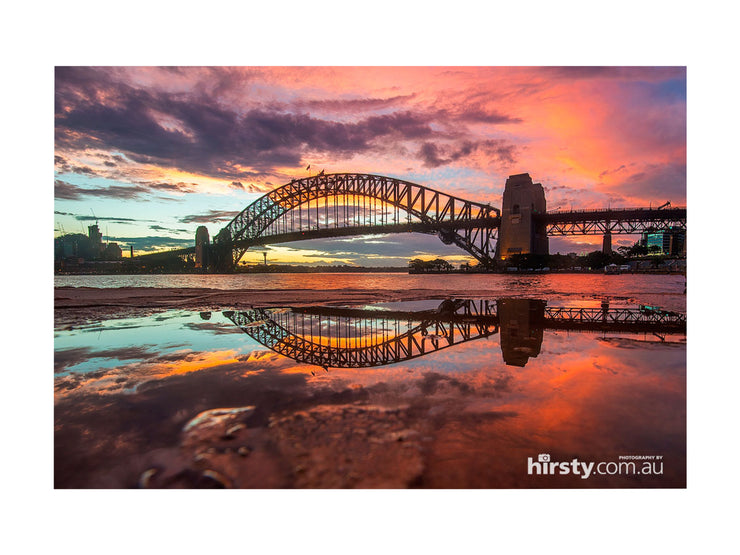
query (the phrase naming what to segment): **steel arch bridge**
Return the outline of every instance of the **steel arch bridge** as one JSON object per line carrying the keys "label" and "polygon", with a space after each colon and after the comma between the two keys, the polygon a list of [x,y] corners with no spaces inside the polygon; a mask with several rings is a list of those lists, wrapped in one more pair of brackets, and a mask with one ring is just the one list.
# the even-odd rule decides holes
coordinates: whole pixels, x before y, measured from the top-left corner
{"label": "steel arch bridge", "polygon": [[404,232],[410,231],[437,235],[446,244],[455,244],[469,253],[487,267],[494,263],[497,234],[500,222],[500,211],[490,205],[466,200],[411,182],[379,175],[352,173],[322,174],[295,180],[264,195],[248,206],[214,237],[209,266],[218,271],[231,271],[251,246],[338,236]]}

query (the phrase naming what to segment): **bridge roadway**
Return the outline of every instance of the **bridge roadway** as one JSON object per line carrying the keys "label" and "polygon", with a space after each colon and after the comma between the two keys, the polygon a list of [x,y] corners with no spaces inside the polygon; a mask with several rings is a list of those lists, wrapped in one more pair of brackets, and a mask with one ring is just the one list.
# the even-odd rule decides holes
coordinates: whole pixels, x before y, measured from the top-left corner
{"label": "bridge roadway", "polygon": [[[254,246],[278,244],[313,239],[353,236],[401,233],[412,233],[437,234],[441,230],[449,230],[472,229],[485,225],[494,228],[498,228],[500,223],[500,217],[491,217],[475,221],[439,222],[434,224],[423,222],[407,222],[395,224],[371,225],[362,225],[342,227],[330,227],[310,229],[270,235],[263,235],[250,239],[243,239],[232,242],[233,248],[246,248]],[[139,257],[152,257],[174,255],[186,255],[195,253],[195,246],[178,249],[143,255]]]}
{"label": "bridge roadway", "polygon": [[[534,221],[540,221],[547,224],[547,236],[622,234],[638,234],[648,231],[653,232],[666,231],[677,227],[686,229],[686,208],[659,209],[641,208],[628,208],[626,209],[600,209],[551,212],[534,217]],[[415,222],[395,224],[365,225],[308,229],[286,233],[278,233],[233,242],[234,247],[243,247],[284,243],[311,239],[350,236],[415,232],[416,233],[435,234],[442,230],[474,229],[480,227],[500,228],[501,217],[488,217],[470,221]]]}
{"label": "bridge roadway", "polygon": [[556,211],[534,216],[535,221],[543,223],[547,226],[547,235],[552,236],[575,235],[603,235],[607,233],[618,234],[637,234],[645,232],[667,231],[676,228],[686,230],[686,207],[673,207],[671,208],[619,208],[561,211]]}

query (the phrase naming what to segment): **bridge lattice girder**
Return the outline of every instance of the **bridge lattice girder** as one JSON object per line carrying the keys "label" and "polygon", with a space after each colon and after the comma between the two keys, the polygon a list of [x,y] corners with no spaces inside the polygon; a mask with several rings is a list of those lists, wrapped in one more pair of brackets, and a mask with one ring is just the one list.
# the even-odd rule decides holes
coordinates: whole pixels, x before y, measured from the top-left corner
{"label": "bridge lattice girder", "polygon": [[577,235],[602,235],[606,233],[619,234],[636,234],[646,232],[656,232],[674,229],[686,230],[686,208],[665,208],[664,209],[638,208],[583,210],[556,212],[551,212],[535,216],[536,220],[546,225],[547,235],[554,236]]}
{"label": "bridge lattice girder", "polygon": [[[235,324],[259,343],[280,354],[299,362],[327,368],[352,368],[375,367],[417,358],[454,345],[493,335],[507,327],[498,316],[497,301],[463,299],[455,301],[445,301],[438,310],[410,312],[326,307],[309,307],[286,309],[254,309],[246,311],[223,313]],[[548,329],[601,332],[642,333],[686,333],[686,314],[650,309],[611,308],[545,307],[539,326]]]}
{"label": "bridge lattice girder", "polygon": [[[270,349],[296,361],[326,368],[356,368],[381,366],[420,357],[453,345],[492,335],[499,331],[496,318],[485,317],[485,312],[491,313],[494,305],[484,301],[472,301],[466,303],[459,314],[405,313],[406,318],[391,314],[378,315],[378,311],[365,311],[361,318],[347,314],[316,314],[310,309],[285,312],[266,309],[223,313],[246,333]],[[480,315],[476,318],[469,318],[471,308]],[[341,330],[343,345],[338,342],[337,330]],[[378,333],[378,330],[394,331],[394,334]],[[406,331],[398,331],[399,322]]]}
{"label": "bridge lattice girder", "polygon": [[[437,232],[445,243],[454,243],[484,263],[490,263],[493,258],[499,222],[499,210],[489,205],[466,200],[413,183],[389,177],[369,174],[339,173],[314,176],[293,181],[264,195],[245,208],[214,239],[215,244],[232,249],[235,265],[250,246],[267,242],[266,238],[271,236],[277,239],[278,233],[266,231],[272,224],[291,211],[307,206],[313,201],[317,201],[316,208],[318,213],[318,199],[326,199],[330,197],[342,197],[356,203],[359,198],[371,198],[404,211],[407,216],[407,224],[422,224],[414,230],[433,233]],[[324,220],[324,236],[344,234],[338,220],[334,222],[334,233],[330,229],[328,207]],[[372,226],[374,233],[393,232],[400,222]],[[315,232],[322,231],[317,224],[317,229],[307,229],[289,230],[293,234],[302,231],[301,239],[310,239]]]}

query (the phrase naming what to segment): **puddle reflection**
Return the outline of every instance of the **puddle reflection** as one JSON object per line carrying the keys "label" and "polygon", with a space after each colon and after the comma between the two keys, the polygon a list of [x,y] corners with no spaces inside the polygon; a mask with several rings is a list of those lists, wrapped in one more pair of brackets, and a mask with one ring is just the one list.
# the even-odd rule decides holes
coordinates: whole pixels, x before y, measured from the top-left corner
{"label": "puddle reflection", "polygon": [[[285,488],[363,487],[488,488],[685,487],[686,366],[685,316],[653,307],[566,303],[553,307],[541,299],[453,299],[354,307],[293,307],[193,313],[175,310],[150,317],[113,320],[55,333],[55,486],[62,488],[188,487]],[[539,476],[528,474],[527,460],[547,453],[554,460],[610,461],[626,455],[660,455],[665,463],[662,475]]]}
{"label": "puddle reflection", "polygon": [[667,334],[685,333],[686,321],[683,315],[659,310],[653,307],[636,309],[611,307],[607,301],[599,307],[564,307],[547,309],[547,301],[536,299],[506,298],[497,300],[447,299],[432,309],[403,310],[402,303],[380,310],[375,307],[347,308],[318,307],[302,308],[256,309],[238,312],[227,311],[223,314],[253,339],[276,352],[298,362],[326,368],[356,368],[382,366],[416,358],[463,343],[499,334],[503,359],[507,365],[523,367],[531,357],[535,357],[540,353],[544,328],[576,331],[634,333],[649,332],[662,341]]}

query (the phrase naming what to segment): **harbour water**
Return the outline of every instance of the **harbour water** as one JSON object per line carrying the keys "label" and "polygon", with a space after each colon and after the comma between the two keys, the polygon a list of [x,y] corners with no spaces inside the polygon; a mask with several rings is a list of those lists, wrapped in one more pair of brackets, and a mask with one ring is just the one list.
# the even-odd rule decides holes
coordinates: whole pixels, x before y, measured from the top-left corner
{"label": "harbour water", "polygon": [[679,275],[622,274],[618,275],[588,274],[534,274],[515,276],[496,274],[460,274],[412,275],[404,273],[319,273],[287,274],[240,274],[202,275],[192,274],[170,275],[138,275],[54,276],[54,287],[83,287],[106,288],[137,287],[164,288],[209,288],[225,290],[247,289],[260,290],[305,289],[333,290],[348,289],[375,290],[404,289],[426,289],[432,291],[444,290],[452,295],[463,296],[480,291],[495,296],[525,296],[552,299],[567,299],[620,298],[636,303],[654,304],[672,310],[685,310],[686,277]]}

